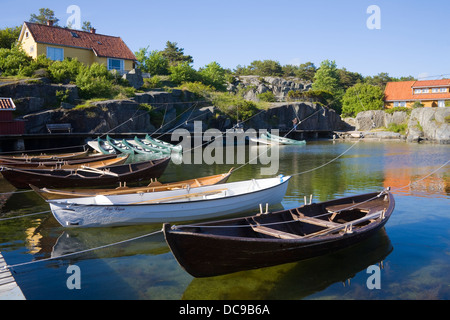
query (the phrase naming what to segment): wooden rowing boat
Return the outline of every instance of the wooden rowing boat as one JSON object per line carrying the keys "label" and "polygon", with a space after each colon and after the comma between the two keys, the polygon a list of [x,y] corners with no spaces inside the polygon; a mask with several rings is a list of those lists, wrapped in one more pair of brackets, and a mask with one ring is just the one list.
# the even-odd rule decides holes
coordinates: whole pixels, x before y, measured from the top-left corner
{"label": "wooden rowing boat", "polygon": [[142,143],[139,143],[139,140],[136,140],[137,138],[136,136],[134,140],[123,140],[123,143],[129,147],[134,150],[135,153],[149,155],[157,156],[162,157],[170,155],[171,151],[169,149],[165,149],[158,147],[154,147],[150,145],[146,145]]}
{"label": "wooden rowing boat", "polygon": [[117,153],[116,149],[112,146],[106,141],[98,137],[97,139],[88,141],[87,144],[96,151],[102,154],[106,154],[104,155],[111,154],[115,154]]}
{"label": "wooden rowing boat", "polygon": [[171,154],[173,149],[168,146],[160,145],[156,144],[152,141],[148,140],[148,135],[146,139],[140,139],[137,137],[134,138],[133,143],[134,143],[143,148],[154,152],[166,154]]}
{"label": "wooden rowing boat", "polygon": [[80,187],[109,186],[117,185],[121,182],[137,182],[160,177],[170,162],[170,158],[163,158],[163,159],[111,166],[101,169],[91,168],[87,167],[76,169],[59,169],[55,170],[27,169],[0,167],[0,171],[5,179],[14,186],[19,189],[30,189],[30,184],[40,188],[76,188]]}
{"label": "wooden rowing boat", "polygon": [[18,165],[18,166],[22,165],[35,166],[44,165],[67,164],[71,164],[69,165],[98,161],[116,158],[118,156],[113,154],[109,155],[105,155],[94,155],[88,156],[81,158],[65,160],[56,159],[52,159],[40,161],[29,161],[25,159],[18,159],[14,160],[8,159],[0,159],[0,166],[3,165],[7,166],[10,165],[15,166],[13,165]]}
{"label": "wooden rowing boat", "polygon": [[94,197],[98,195],[115,195],[137,193],[167,191],[185,188],[191,188],[226,183],[232,173],[233,168],[227,173],[210,176],[175,182],[164,184],[156,180],[151,182],[148,186],[142,187],[131,187],[123,186],[113,189],[87,189],[65,190],[61,190],[44,188],[40,189],[32,185],[30,187],[45,200],[64,199],[84,197]]}
{"label": "wooden rowing boat", "polygon": [[287,263],[309,258],[350,246],[372,235],[385,225],[394,210],[395,204],[394,198],[387,189],[382,192],[358,195],[320,203],[315,203],[288,210],[257,214],[249,217],[182,226],[172,226],[166,223],[163,227],[165,238],[173,254],[180,265],[189,273],[195,277],[207,277]]}
{"label": "wooden rowing boat", "polygon": [[154,138],[147,134],[145,138],[141,140],[145,143],[151,143],[151,144],[166,148],[170,149],[171,151],[182,152],[182,146],[181,144],[175,145],[172,144],[161,140],[156,138]]}
{"label": "wooden rowing boat", "polygon": [[237,213],[253,208],[260,203],[276,204],[281,202],[286,192],[290,177],[279,176],[275,178],[251,180],[197,187],[158,192],[138,193],[119,195],[98,195],[94,197],[89,197],[66,199],[48,200],[52,212],[57,221],[64,227],[101,227],[105,226],[184,221],[213,218]]}
{"label": "wooden rowing boat", "polygon": [[114,158],[109,157],[109,158],[97,160],[95,162],[96,157],[92,157],[94,161],[90,161],[92,160],[84,157],[85,161],[80,160],[74,161],[76,163],[69,163],[68,161],[60,162],[10,162],[6,162],[0,165],[7,167],[15,168],[28,169],[44,169],[48,170],[65,169],[74,169],[86,167],[95,168],[101,168],[114,165],[124,164],[128,158],[128,154],[127,156],[114,156]]}
{"label": "wooden rowing boat", "polygon": [[32,162],[35,162],[51,160],[66,160],[77,159],[85,157],[88,155],[89,150],[84,150],[86,151],[79,152],[59,154],[43,154],[35,155],[23,154],[19,156],[0,156],[0,160],[24,160]]}
{"label": "wooden rowing boat", "polygon": [[121,153],[129,154],[133,154],[135,153],[133,149],[122,140],[122,141],[111,138],[108,134],[106,138],[106,139],[109,144],[110,145],[114,148]]}
{"label": "wooden rowing boat", "polygon": [[281,137],[276,135],[274,135],[268,132],[266,134],[262,134],[261,137],[264,140],[269,140],[273,143],[276,143],[286,145],[305,145],[307,141],[303,140],[298,140],[290,139],[285,137]]}

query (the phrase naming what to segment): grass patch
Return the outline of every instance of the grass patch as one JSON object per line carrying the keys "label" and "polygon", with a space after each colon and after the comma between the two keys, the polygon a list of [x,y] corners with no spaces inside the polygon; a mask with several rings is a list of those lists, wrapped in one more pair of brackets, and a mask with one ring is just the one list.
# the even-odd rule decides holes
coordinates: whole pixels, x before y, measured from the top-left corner
{"label": "grass patch", "polygon": [[407,130],[408,125],[406,123],[398,124],[392,123],[388,126],[387,130],[393,132],[399,133],[403,135],[405,135]]}

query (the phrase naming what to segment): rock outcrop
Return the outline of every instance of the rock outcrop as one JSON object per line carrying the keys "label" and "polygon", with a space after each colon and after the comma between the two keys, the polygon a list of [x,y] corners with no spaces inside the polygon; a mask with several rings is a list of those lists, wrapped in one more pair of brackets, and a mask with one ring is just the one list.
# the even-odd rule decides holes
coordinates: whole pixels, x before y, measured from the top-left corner
{"label": "rock outcrop", "polygon": [[[399,111],[391,113],[387,113],[382,110],[372,110],[359,113],[355,118],[345,119],[347,123],[353,126],[355,131],[368,131],[381,128],[387,128],[392,124],[403,125],[407,124],[407,128],[405,137],[408,142],[416,142],[424,140],[446,144],[450,144],[450,124],[448,119],[450,118],[450,108],[414,108],[410,114],[403,111]],[[364,136],[375,136],[381,139],[383,135],[364,132]],[[402,138],[401,134],[391,134],[385,136]]]}
{"label": "rock outcrop", "polygon": [[246,100],[256,101],[260,101],[259,95],[270,91],[275,97],[277,101],[285,101],[288,96],[289,91],[308,91],[311,87],[311,83],[297,78],[290,78],[286,79],[277,77],[242,76],[241,76],[238,76],[232,83],[228,85],[228,91],[236,93],[242,91]]}
{"label": "rock outcrop", "polygon": [[426,140],[435,141],[444,144],[450,144],[450,108],[446,107],[447,108],[417,108],[412,111],[408,123],[408,134],[407,141],[415,141]]}

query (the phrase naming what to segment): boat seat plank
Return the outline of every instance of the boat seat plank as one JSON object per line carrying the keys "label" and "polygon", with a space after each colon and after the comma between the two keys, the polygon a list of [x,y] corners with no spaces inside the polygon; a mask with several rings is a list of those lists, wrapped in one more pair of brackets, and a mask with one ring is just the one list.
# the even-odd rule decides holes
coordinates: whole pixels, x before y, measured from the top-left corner
{"label": "boat seat plank", "polygon": [[294,239],[302,239],[303,237],[301,236],[286,232],[267,227],[261,225],[257,225],[250,223],[251,226],[254,231],[257,232],[274,237],[276,238],[289,240]]}
{"label": "boat seat plank", "polygon": [[304,236],[304,238],[311,238],[319,236],[328,235],[326,234],[337,232],[343,229],[347,229],[348,228],[370,220],[375,220],[383,217],[383,214],[384,210],[381,210],[371,214],[367,214],[367,215],[361,218],[342,224],[338,224],[338,226],[329,228]]}
{"label": "boat seat plank", "polygon": [[341,224],[333,222],[320,219],[316,218],[303,216],[303,217],[294,216],[294,218],[298,221],[307,223],[311,224],[328,228],[338,227],[342,225]]}

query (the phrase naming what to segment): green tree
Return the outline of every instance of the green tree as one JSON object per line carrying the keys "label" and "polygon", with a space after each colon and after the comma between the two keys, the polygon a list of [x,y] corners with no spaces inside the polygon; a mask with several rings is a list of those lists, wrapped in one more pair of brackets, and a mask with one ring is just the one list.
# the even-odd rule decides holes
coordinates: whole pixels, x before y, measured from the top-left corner
{"label": "green tree", "polygon": [[216,62],[211,62],[203,68],[199,70],[199,74],[202,82],[206,85],[211,86],[218,90],[222,91],[226,89],[225,82],[225,75],[226,71]]}
{"label": "green tree", "polygon": [[312,85],[312,90],[319,90],[328,92],[332,94],[333,98],[329,106],[340,113],[342,104],[341,103],[341,99],[344,93],[343,89],[340,82],[340,76],[335,61],[326,60],[321,63],[320,67],[315,74],[314,78],[314,82]]}
{"label": "green tree", "polygon": [[373,76],[369,76],[364,79],[364,81],[365,83],[380,87],[383,91],[386,85],[388,81],[389,82],[390,82],[394,80],[392,77],[390,77],[388,73],[382,72],[377,75]]}
{"label": "green tree", "polygon": [[297,77],[301,79],[309,81],[313,81],[314,79],[314,77],[317,71],[317,67],[311,62],[307,62],[305,63],[300,65],[295,75]]}
{"label": "green tree", "polygon": [[30,17],[30,22],[41,24],[46,24],[48,20],[53,21],[53,22],[56,27],[58,24],[59,19],[56,18],[55,15],[54,11],[48,8],[40,8],[39,10],[39,14],[31,14]]}
{"label": "green tree", "polygon": [[338,70],[340,81],[340,83],[343,89],[346,90],[351,87],[355,85],[356,83],[363,82],[364,78],[361,74],[354,72],[352,72],[345,69],[347,68],[338,69]]}
{"label": "green tree", "polygon": [[22,49],[17,46],[13,45],[11,49],[1,48],[0,51],[0,73],[5,76],[13,76],[21,74],[21,71],[28,67],[32,61],[31,57],[28,56]]}
{"label": "green tree", "polygon": [[14,45],[19,37],[20,35],[21,30],[21,26],[11,28],[7,28],[0,30],[0,48],[2,48],[11,49],[12,45]]}
{"label": "green tree", "polygon": [[162,53],[156,50],[148,52],[148,48],[142,48],[137,52],[135,54],[137,59],[140,64],[140,68],[145,72],[147,72],[153,75],[165,75],[169,74],[169,62],[167,58],[162,55]]}
{"label": "green tree", "polygon": [[384,92],[380,87],[372,85],[365,83],[358,83],[353,86],[347,89],[342,99],[342,116],[350,116],[354,117],[360,112],[370,110],[379,110],[383,109],[383,104]]}
{"label": "green tree", "polygon": [[114,77],[107,69],[105,65],[96,63],[95,63],[90,66],[81,65],[78,75],[76,77],[76,84],[80,91],[80,96],[84,98],[88,99],[96,97],[109,98],[112,94],[113,91]]}
{"label": "green tree", "polygon": [[80,70],[83,66],[81,62],[76,59],[69,59],[67,58],[62,61],[55,61],[50,64],[48,68],[48,71],[53,82],[60,83],[71,82],[75,82]]}
{"label": "green tree", "polygon": [[267,60],[259,61],[261,60],[256,60],[251,63],[250,68],[250,69],[254,71],[254,74],[261,76],[281,76],[283,73],[282,67],[278,61],[271,60]]}
{"label": "green tree", "polygon": [[172,82],[179,85],[183,83],[184,82],[194,82],[200,79],[197,71],[192,67],[190,66],[188,62],[184,62],[176,65],[173,65],[169,67],[170,78]]}
{"label": "green tree", "polygon": [[192,56],[184,54],[184,49],[177,46],[177,42],[173,42],[167,41],[166,46],[166,48],[160,53],[169,61],[169,65],[172,66],[182,63],[189,63],[187,64],[193,63],[193,59]]}
{"label": "green tree", "polygon": [[82,30],[85,31],[90,32],[93,27],[90,21],[84,21],[82,26]]}

